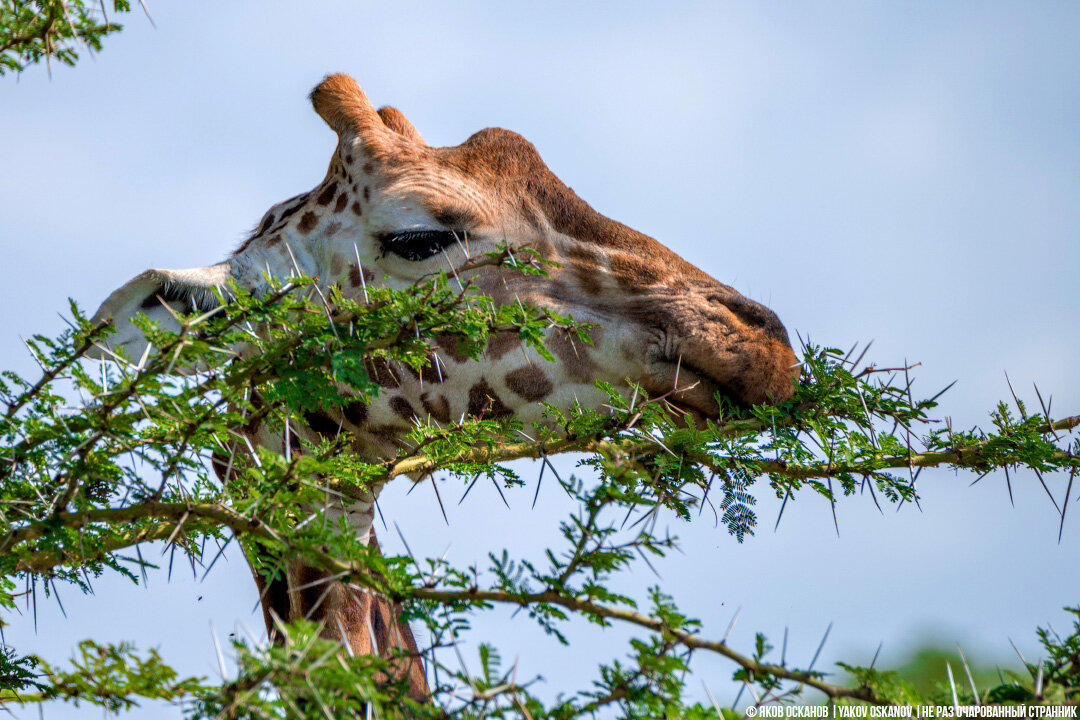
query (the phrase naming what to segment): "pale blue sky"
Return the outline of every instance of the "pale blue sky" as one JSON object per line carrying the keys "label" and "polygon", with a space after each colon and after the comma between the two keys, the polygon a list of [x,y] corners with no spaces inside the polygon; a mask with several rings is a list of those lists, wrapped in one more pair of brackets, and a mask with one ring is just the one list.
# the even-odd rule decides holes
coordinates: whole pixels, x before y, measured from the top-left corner
{"label": "pale blue sky", "polygon": [[[1026,398],[1035,380],[1060,414],[1080,412],[1080,291],[1078,287],[1080,212],[1080,6],[1068,2],[842,3],[366,3],[184,3],[160,0],[150,3],[157,30],[136,13],[97,58],[46,75],[44,66],[0,81],[0,241],[6,270],[0,305],[0,357],[4,368],[33,369],[18,336],[59,331],[69,295],[91,311],[109,291],[146,267],[186,267],[219,261],[271,205],[317,184],[333,149],[333,138],[304,97],[325,72],[353,73],[375,103],[399,106],[432,144],[455,144],[485,125],[506,126],[532,139],[552,169],[598,210],[654,236],[705,270],[776,310],[790,330],[838,347],[872,339],[875,362],[921,361],[916,387],[929,394],[959,377],[942,408],[960,428],[986,422],[986,411],[1008,394],[1004,370]],[[773,533],[777,504],[762,491],[759,535],[740,546],[707,518],[688,525],[669,520],[686,549],[633,582],[660,583],[715,636],[722,635],[736,607],[744,608],[731,640],[746,649],[758,629],[778,641],[790,626],[789,657],[806,662],[829,621],[836,622],[819,668],[841,659],[867,663],[881,639],[887,661],[927,634],[1009,661],[1008,637],[1035,656],[1034,627],[1067,624],[1060,606],[1080,602],[1076,517],[1057,546],[1056,514],[1031,476],[1015,475],[1016,509],[1010,509],[1003,478],[991,476],[975,487],[945,471],[922,473],[923,507],[878,515],[867,497],[841,502],[839,539],[824,499],[802,496]],[[171,584],[155,573],[147,590],[104,580],[93,598],[63,592],[67,620],[52,603],[39,602],[39,631],[17,616],[5,636],[21,649],[59,660],[86,636],[156,646],[184,672],[216,675],[210,624],[224,637],[241,622],[261,634],[254,586],[238,553],[200,584],[175,567]],[[382,508],[400,524],[414,551],[467,564],[504,545],[528,555],[556,536],[564,498],[548,482],[531,512],[532,487],[510,493],[507,512],[491,487],[478,486],[445,527],[430,489],[390,488]],[[598,659],[624,652],[623,634],[584,628],[572,649],[562,649],[533,630],[527,618],[502,615],[475,625],[499,636],[505,659],[520,658],[519,678],[543,673],[548,693],[583,685]],[[734,699],[730,665],[700,657],[695,672],[725,703]],[[149,707],[130,717],[180,717],[177,711]],[[50,706],[46,718],[80,717],[86,712]],[[388,550],[401,549],[393,531],[381,533]]]}

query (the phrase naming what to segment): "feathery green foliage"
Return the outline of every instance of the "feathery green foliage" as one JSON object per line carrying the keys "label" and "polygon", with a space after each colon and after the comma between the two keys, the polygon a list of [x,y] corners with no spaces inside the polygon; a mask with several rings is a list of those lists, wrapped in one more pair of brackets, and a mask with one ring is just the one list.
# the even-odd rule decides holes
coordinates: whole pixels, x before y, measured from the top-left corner
{"label": "feathery green foliage", "polygon": [[[100,51],[105,37],[122,29],[122,25],[110,20],[105,3],[84,0],[0,0],[0,75],[10,71],[21,72],[29,66],[44,60],[48,65],[53,59],[72,67],[79,58],[80,51],[91,53]],[[113,18],[131,11],[131,5],[127,0],[111,0]]]}
{"label": "feathery green foliage", "polygon": [[[1069,486],[1058,512],[1064,519],[1080,452],[1072,433],[1080,417],[1059,419],[1002,404],[991,413],[992,430],[957,432],[932,417],[937,398],[914,399],[906,368],[874,369],[833,348],[804,347],[802,381],[790,402],[742,410],[721,399],[722,418],[700,425],[677,414],[663,399],[600,385],[611,396],[607,408],[547,408],[547,422],[524,428],[520,421],[467,418],[446,425],[420,422],[408,436],[409,448],[387,462],[365,463],[343,450],[347,438],[327,438],[285,458],[262,449],[231,455],[234,481],[223,488],[206,468],[211,453],[228,453],[241,428],[256,418],[283,433],[306,413],[377,395],[365,363],[375,358],[422,368],[429,362],[431,337],[457,336],[460,349],[475,358],[493,332],[515,331],[538,351],[551,328],[588,335],[574,319],[519,304],[500,307],[468,287],[457,290],[441,275],[408,290],[369,288],[366,303],[315,291],[314,280],[298,277],[258,298],[235,286],[219,311],[182,318],[178,333],[137,320],[156,350],[140,364],[80,364],[80,358],[112,329],[91,326],[73,305],[75,327],[58,338],[36,337],[28,343],[43,372],[37,381],[4,372],[0,388],[0,609],[14,609],[19,583],[35,594],[66,583],[87,592],[94,577],[114,572],[140,582],[140,544],[158,541],[212,570],[220,553],[203,555],[206,540],[260,550],[263,574],[277,576],[292,557],[403,604],[406,618],[425,622],[436,646],[453,645],[475,615],[501,605],[519,607],[547,633],[569,644],[568,617],[635,629],[625,655],[602,664],[583,688],[566,688],[554,702],[540,699],[488,645],[480,644],[480,675],[470,675],[429,653],[435,703],[421,706],[405,697],[405,688],[380,680],[388,660],[350,654],[306,623],[281,627],[284,643],[266,648],[236,641],[239,676],[218,686],[199,678],[179,678],[157,654],[141,655],[130,647],[83,643],[70,671],[6,649],[0,656],[0,703],[63,699],[121,709],[148,697],[182,702],[192,718],[340,717],[372,710],[375,716],[569,718],[597,713],[627,718],[732,716],[732,710],[689,702],[684,679],[695,654],[726,656],[759,703],[797,701],[811,687],[835,701],[904,704],[927,700],[893,674],[844,664],[854,681],[848,686],[829,684],[820,670],[780,663],[764,635],[746,654],[712,638],[657,587],[643,606],[612,589],[615,580],[679,546],[676,537],[656,534],[657,519],[665,510],[690,521],[708,504],[730,533],[743,540],[756,531],[755,497],[765,491],[791,502],[807,491],[836,502],[868,490],[877,502],[899,504],[916,500],[918,470],[939,465],[979,473],[1002,467],[1031,467],[1044,482]],[[577,507],[561,524],[562,545],[547,550],[543,564],[521,559],[493,546],[487,567],[455,567],[443,560],[382,556],[345,531],[304,511],[323,502],[328,491],[348,496],[398,477],[443,474],[474,482],[483,475],[509,486],[521,482],[505,462],[573,451],[592,479],[556,477]],[[981,691],[985,702],[1076,702],[1079,625],[1067,638],[1039,632],[1051,660],[997,687]],[[543,273],[539,259],[501,253],[479,261]]]}

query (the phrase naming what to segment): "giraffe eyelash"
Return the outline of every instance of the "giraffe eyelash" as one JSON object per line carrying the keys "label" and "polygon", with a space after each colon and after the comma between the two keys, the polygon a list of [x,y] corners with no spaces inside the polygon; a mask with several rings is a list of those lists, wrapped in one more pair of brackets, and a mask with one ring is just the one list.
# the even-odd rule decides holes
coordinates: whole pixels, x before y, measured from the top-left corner
{"label": "giraffe eyelash", "polygon": [[456,242],[455,232],[450,230],[417,230],[382,234],[377,237],[380,248],[380,257],[391,253],[409,261],[420,261],[433,256],[448,246]]}

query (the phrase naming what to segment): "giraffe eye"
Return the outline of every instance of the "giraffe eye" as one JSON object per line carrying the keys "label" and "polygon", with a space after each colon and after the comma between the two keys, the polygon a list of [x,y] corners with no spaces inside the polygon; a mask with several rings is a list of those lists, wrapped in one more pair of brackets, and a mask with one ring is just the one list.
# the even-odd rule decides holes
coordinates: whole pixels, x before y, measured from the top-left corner
{"label": "giraffe eye", "polygon": [[449,230],[418,230],[382,234],[377,237],[380,247],[381,255],[392,253],[406,260],[413,261],[418,261],[426,259],[436,254],[448,246],[456,242],[455,233]]}

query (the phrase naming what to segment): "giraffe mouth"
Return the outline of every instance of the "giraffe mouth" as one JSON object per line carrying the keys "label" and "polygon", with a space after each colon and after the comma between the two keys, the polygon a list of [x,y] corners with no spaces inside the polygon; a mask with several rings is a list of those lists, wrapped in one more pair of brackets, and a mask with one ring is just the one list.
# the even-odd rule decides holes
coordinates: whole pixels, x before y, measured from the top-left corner
{"label": "giraffe mouth", "polygon": [[711,379],[703,372],[683,362],[681,363],[664,363],[662,367],[645,379],[641,386],[650,394],[651,399],[661,403],[680,419],[689,415],[698,427],[704,427],[706,420],[715,420],[719,418],[720,409],[715,397],[717,393],[723,393],[723,388]]}

